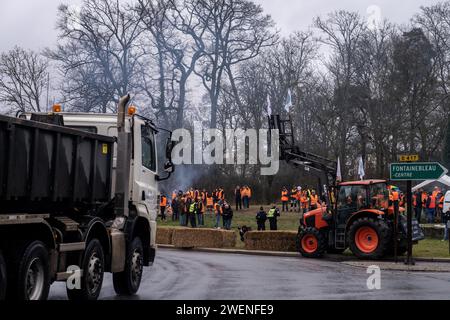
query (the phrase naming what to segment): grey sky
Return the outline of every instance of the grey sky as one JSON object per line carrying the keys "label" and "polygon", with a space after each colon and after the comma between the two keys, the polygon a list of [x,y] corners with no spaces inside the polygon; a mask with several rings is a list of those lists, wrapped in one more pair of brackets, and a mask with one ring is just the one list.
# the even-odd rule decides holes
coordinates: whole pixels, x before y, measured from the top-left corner
{"label": "grey sky", "polygon": [[[421,5],[430,5],[439,2],[438,0],[324,0],[253,0],[256,2],[262,4],[267,13],[272,15],[283,35],[296,30],[305,30],[311,23],[313,18],[318,15],[324,15],[331,11],[339,9],[358,11],[365,16],[367,8],[372,5],[380,6],[382,17],[397,23],[406,23],[414,13],[418,12]],[[0,45],[0,51],[8,50],[17,45],[27,48],[38,50],[52,45],[56,42],[55,17],[58,5],[63,0],[0,0],[0,28],[1,32]],[[79,4],[82,0],[70,0],[69,3]]]}

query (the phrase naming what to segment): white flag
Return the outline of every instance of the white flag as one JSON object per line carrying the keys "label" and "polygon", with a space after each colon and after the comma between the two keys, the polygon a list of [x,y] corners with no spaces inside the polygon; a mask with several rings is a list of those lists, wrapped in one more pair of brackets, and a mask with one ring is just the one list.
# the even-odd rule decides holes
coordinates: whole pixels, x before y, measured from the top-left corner
{"label": "white flag", "polygon": [[361,157],[359,157],[358,173],[358,177],[359,176],[361,180],[363,180],[365,176],[365,172],[363,158]]}
{"label": "white flag", "polygon": [[290,89],[288,90],[288,94],[286,102],[285,108],[288,113],[290,112],[290,108],[294,107],[293,106],[292,97],[292,93]]}
{"label": "white flag", "polygon": [[341,182],[343,181],[342,177],[341,168],[340,158],[338,156],[337,165],[337,173],[336,180],[337,182]]}
{"label": "white flag", "polygon": [[273,112],[272,111],[271,103],[270,99],[270,95],[268,93],[267,98],[267,112],[269,116],[271,116]]}

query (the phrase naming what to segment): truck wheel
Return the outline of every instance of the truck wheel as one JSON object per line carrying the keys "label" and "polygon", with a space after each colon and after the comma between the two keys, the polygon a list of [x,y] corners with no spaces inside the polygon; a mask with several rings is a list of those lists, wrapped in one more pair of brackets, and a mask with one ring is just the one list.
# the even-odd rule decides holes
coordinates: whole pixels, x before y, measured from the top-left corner
{"label": "truck wheel", "polygon": [[384,221],[366,217],[355,221],[349,229],[349,236],[350,248],[355,256],[361,259],[365,259],[374,260],[382,258],[388,251],[390,240],[390,230],[388,226]]}
{"label": "truck wheel", "polygon": [[49,253],[44,243],[40,241],[35,241],[18,247],[14,252],[13,258],[8,266],[8,271],[10,278],[7,294],[8,299],[23,301],[43,301],[47,299],[49,294],[50,284],[49,257]]}
{"label": "truck wheel", "polygon": [[309,227],[301,230],[297,238],[297,247],[302,256],[308,258],[317,258],[321,257],[324,253],[326,249],[326,242],[324,237],[318,229]]}
{"label": "truck wheel", "polygon": [[2,301],[5,299],[7,283],[6,266],[6,264],[1,251],[0,252],[0,301]]}
{"label": "truck wheel", "polygon": [[104,252],[101,243],[96,239],[92,239],[89,243],[84,253],[82,263],[82,269],[83,271],[81,281],[81,289],[67,289],[67,295],[70,300],[83,301],[94,301],[98,299],[102,288],[104,273]]}
{"label": "truck wheel", "polygon": [[115,292],[119,295],[133,295],[137,293],[139,289],[141,283],[143,271],[143,264],[144,254],[142,242],[140,238],[136,237],[132,242],[127,250],[127,254],[125,268],[124,272],[118,273],[113,273],[113,281]]}

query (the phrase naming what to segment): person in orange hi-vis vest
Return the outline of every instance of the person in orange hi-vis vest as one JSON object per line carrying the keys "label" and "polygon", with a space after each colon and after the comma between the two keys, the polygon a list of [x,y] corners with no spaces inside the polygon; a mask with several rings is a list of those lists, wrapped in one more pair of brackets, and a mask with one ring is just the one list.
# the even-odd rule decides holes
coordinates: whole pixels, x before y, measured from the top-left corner
{"label": "person in orange hi-vis vest", "polygon": [[436,199],[437,211],[437,218],[438,216],[442,224],[443,218],[443,210],[444,200],[444,196],[442,192],[439,192]]}
{"label": "person in orange hi-vis vest", "polygon": [[222,205],[223,205],[222,201],[218,201],[220,202],[215,203],[214,208],[216,221],[215,219],[215,227],[217,230],[220,226],[221,219],[222,215],[222,209],[223,211]]}
{"label": "person in orange hi-vis vest", "polygon": [[251,192],[248,186],[244,186],[241,192],[242,200],[244,209],[248,209],[249,208],[250,198],[250,192]]}
{"label": "person in orange hi-vis vest", "polygon": [[313,190],[311,191],[310,202],[310,209],[313,210],[317,209],[319,204],[319,199],[318,195],[317,195],[315,190]]}
{"label": "person in orange hi-vis vest", "polygon": [[301,195],[301,213],[300,211],[301,215],[302,216],[309,211],[309,199],[306,191],[303,191]]}
{"label": "person in orange hi-vis vest", "polygon": [[214,210],[214,199],[212,195],[212,193],[207,193],[206,201],[206,205],[208,212],[212,213]]}
{"label": "person in orange hi-vis vest", "polygon": [[252,194],[252,190],[248,185],[247,187],[248,203],[247,209],[248,208],[249,208],[251,204]]}
{"label": "person in orange hi-vis vest", "polygon": [[288,205],[289,197],[289,193],[286,187],[283,187],[282,191],[281,192],[282,211],[282,212],[289,211]]}
{"label": "person in orange hi-vis vest", "polygon": [[433,194],[435,193],[429,193],[426,204],[427,212],[427,223],[430,224],[435,223],[436,205],[436,195]]}
{"label": "person in orange hi-vis vest", "polygon": [[161,193],[160,198],[160,209],[161,219],[162,221],[166,221],[166,217],[165,213],[167,206],[167,197]]}

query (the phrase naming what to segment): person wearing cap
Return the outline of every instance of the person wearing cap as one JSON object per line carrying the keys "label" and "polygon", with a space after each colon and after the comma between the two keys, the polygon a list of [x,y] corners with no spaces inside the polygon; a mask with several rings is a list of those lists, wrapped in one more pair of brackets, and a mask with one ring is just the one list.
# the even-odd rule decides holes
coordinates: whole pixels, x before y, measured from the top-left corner
{"label": "person wearing cap", "polygon": [[228,203],[225,202],[223,209],[223,215],[222,213],[223,221],[223,226],[225,230],[231,230],[232,221],[233,215],[233,211]]}

